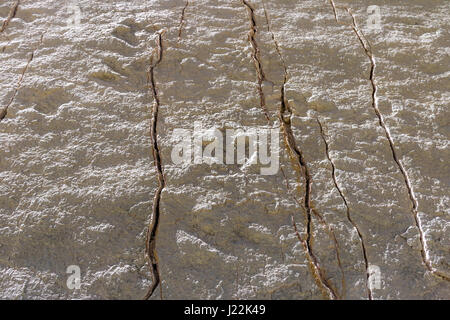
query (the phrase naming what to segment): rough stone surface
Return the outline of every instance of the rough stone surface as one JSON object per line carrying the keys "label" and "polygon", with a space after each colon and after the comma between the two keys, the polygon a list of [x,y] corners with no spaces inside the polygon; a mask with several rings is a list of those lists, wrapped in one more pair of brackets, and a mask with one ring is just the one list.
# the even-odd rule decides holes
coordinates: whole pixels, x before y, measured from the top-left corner
{"label": "rough stone surface", "polygon": [[[68,2],[53,0],[21,0],[15,15],[0,34],[0,112],[7,107],[7,114],[0,122],[0,299],[142,299],[153,281],[146,255],[146,234],[158,185],[150,133],[154,99],[146,75],[156,48],[158,33],[162,33],[162,60],[154,69],[154,79],[159,99],[157,135],[165,181],[160,202],[160,218],[156,244],[161,285],[150,299],[192,299],[329,299],[320,281],[327,281],[341,299],[368,299],[366,268],[356,225],[363,237],[369,266],[380,268],[380,283],[370,288],[374,299],[450,299],[450,282],[435,274],[450,275],[450,191],[449,158],[450,113],[449,2],[445,0],[384,0],[334,1],[338,22],[331,1],[303,0],[151,0],[83,0]],[[305,180],[280,130],[280,169],[275,175],[260,175],[261,165],[206,164],[176,165],[171,159],[174,129],[194,129],[194,121],[201,121],[204,128],[247,129],[279,125],[282,90],[292,113],[290,123],[297,147],[301,150],[311,178],[310,202],[318,214],[311,217],[311,247],[323,273],[318,279],[292,224],[294,218],[300,239],[306,239]],[[368,39],[377,66],[370,82],[371,62],[352,27],[352,18],[343,7],[351,8],[359,29]],[[395,154],[407,175],[407,182],[394,159],[393,150],[373,107],[373,83],[377,84],[376,103],[394,146]],[[80,266],[82,288],[71,290],[66,285],[69,265]],[[373,30],[367,25],[369,5],[378,5],[381,13],[381,29]],[[0,23],[6,20],[15,0],[0,1]],[[259,89],[254,43],[265,78]],[[80,25],[67,23],[74,14],[73,8],[80,8]],[[260,105],[260,92],[264,94],[269,122]],[[422,252],[431,265],[432,273],[424,263]],[[415,219],[414,198],[418,205]]]}

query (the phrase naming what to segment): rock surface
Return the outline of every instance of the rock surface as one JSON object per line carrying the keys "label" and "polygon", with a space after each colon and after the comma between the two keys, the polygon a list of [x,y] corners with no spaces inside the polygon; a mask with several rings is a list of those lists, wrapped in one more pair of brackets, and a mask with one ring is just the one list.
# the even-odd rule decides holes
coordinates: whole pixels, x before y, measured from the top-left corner
{"label": "rock surface", "polygon": [[[449,157],[450,113],[449,2],[444,0],[375,1],[213,0],[83,0],[68,2],[52,0],[22,0],[14,11],[15,0],[0,3],[0,114],[4,116],[0,123],[0,294],[1,299],[142,299],[152,284],[152,269],[147,260],[146,235],[150,223],[158,219],[155,250],[161,283],[150,299],[179,299],[312,299],[333,298],[356,299],[450,299],[450,194]],[[194,122],[224,132],[228,129],[280,128],[279,171],[270,175],[261,174],[262,164],[175,164],[172,154],[175,129],[194,130]],[[67,268],[73,264],[81,270],[80,288],[69,289]],[[164,182],[162,189],[153,156],[160,156]]]}

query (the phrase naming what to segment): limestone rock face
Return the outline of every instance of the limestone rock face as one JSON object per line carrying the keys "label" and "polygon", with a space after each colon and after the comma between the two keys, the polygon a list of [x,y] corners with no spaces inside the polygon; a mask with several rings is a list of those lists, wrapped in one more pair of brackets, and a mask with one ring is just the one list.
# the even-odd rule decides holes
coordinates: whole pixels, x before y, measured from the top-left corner
{"label": "limestone rock face", "polygon": [[[156,299],[230,299],[450,299],[450,155],[449,0],[372,1],[366,0],[187,0],[20,0],[5,0],[0,3],[0,267],[0,299],[140,299],[147,295]],[[238,162],[238,147],[225,141],[238,137],[248,158]],[[262,159],[263,144],[268,150],[270,163]]]}

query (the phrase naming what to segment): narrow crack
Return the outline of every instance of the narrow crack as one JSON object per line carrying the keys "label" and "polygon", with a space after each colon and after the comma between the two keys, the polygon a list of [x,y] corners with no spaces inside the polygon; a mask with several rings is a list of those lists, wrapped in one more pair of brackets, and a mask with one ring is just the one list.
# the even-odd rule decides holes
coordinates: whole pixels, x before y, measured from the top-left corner
{"label": "narrow crack", "polygon": [[242,0],[243,5],[245,6],[248,14],[250,25],[250,30],[248,35],[248,39],[252,47],[252,58],[254,62],[258,80],[258,91],[260,99],[260,106],[262,109],[267,120],[270,121],[270,117],[269,117],[267,108],[266,107],[265,97],[262,86],[263,83],[266,79],[263,69],[260,57],[260,51],[257,42],[255,38],[257,31],[256,19],[255,16],[254,9],[247,0]]}
{"label": "narrow crack", "polygon": [[16,15],[20,2],[20,0],[17,0],[13,5],[11,8],[7,17],[0,28],[0,33],[1,33],[6,29],[10,22]]}
{"label": "narrow crack", "polygon": [[[145,301],[150,298],[153,294],[158,285],[160,285],[160,277],[158,259],[156,248],[156,240],[160,217],[160,206],[161,194],[165,186],[165,180],[162,167],[160,150],[157,138],[157,127],[160,102],[156,86],[154,74],[154,69],[158,66],[162,59],[163,55],[162,36],[164,32],[158,32],[156,41],[157,47],[152,53],[150,59],[150,66],[147,73],[147,82],[150,88],[154,101],[152,111],[151,134],[152,152],[154,160],[154,165],[157,171],[158,181],[159,184],[154,196],[151,220],[147,230],[146,243],[146,251],[153,278],[152,284],[144,298]],[[161,300],[162,298],[162,287],[160,287]]]}
{"label": "narrow crack", "polygon": [[367,57],[369,58],[371,67],[370,68],[369,81],[371,82],[372,90],[372,106],[378,119],[379,125],[383,128],[390,147],[393,158],[397,166],[403,177],[410,201],[412,206],[411,210],[415,224],[419,231],[419,235],[421,246],[421,254],[422,260],[427,269],[434,275],[446,281],[450,281],[450,275],[445,274],[433,267],[432,263],[429,256],[429,252],[427,248],[427,243],[425,238],[421,220],[418,214],[418,202],[408,175],[403,165],[398,157],[390,131],[386,125],[382,114],[378,107],[377,90],[375,75],[376,62],[372,50],[370,43],[362,31],[357,25],[355,17],[349,8],[342,6],[336,6],[333,0],[329,0],[334,12],[336,22],[340,23],[337,15],[336,8],[344,9],[350,16],[352,20],[351,27],[358,39]]}
{"label": "narrow crack", "polygon": [[42,34],[40,38],[40,40],[37,47],[31,52],[29,56],[26,64],[20,76],[15,88],[12,96],[6,106],[1,110],[0,111],[0,121],[2,121],[7,115],[8,110],[9,108],[12,104],[13,103],[16,96],[21,87],[25,74],[28,70],[29,66],[33,59],[35,55],[35,53],[41,43],[42,43],[44,34]]}
{"label": "narrow crack", "polygon": [[345,290],[345,280],[339,252],[338,245],[333,229],[327,224],[322,215],[317,212],[311,205],[311,190],[312,180],[310,175],[308,166],[305,160],[301,150],[297,145],[295,139],[291,126],[291,121],[292,111],[285,96],[285,88],[288,78],[287,67],[279,46],[274,34],[271,29],[267,10],[264,1],[262,1],[264,13],[267,23],[267,29],[271,34],[272,39],[283,66],[284,74],[283,83],[281,87],[281,92],[279,114],[280,123],[282,128],[285,139],[285,143],[290,155],[292,162],[295,163],[299,177],[305,176],[305,183],[304,204],[298,203],[303,209],[306,216],[306,239],[302,238],[299,233],[293,216],[291,217],[293,226],[296,234],[299,240],[302,244],[305,250],[306,255],[309,262],[314,279],[323,292],[326,297],[334,300],[339,298],[336,291],[328,280],[324,271],[321,267],[317,258],[312,248],[311,241],[312,213],[317,217],[321,223],[325,225],[328,230],[330,237],[333,241],[335,246],[338,265],[341,271],[342,275],[343,293]]}
{"label": "narrow crack", "polygon": [[[326,221],[320,213],[316,210],[312,208],[312,212],[319,220],[319,221],[326,230],[330,238],[333,242],[334,248],[335,248],[336,256],[337,263],[341,273],[341,281],[342,289],[339,298],[342,299],[345,297],[346,286],[345,277],[340,257],[340,253],[339,246],[334,230]],[[288,194],[292,196],[292,198],[297,205],[302,208],[305,213],[306,211],[305,206],[298,200],[291,190],[289,184],[288,180],[282,167],[281,171],[286,183],[286,187]],[[295,219],[292,215],[290,219]],[[304,244],[304,248],[307,249],[307,248]]]}
{"label": "narrow crack", "polygon": [[189,0],[186,0],[186,2],[182,10],[179,24],[178,35],[178,40],[182,39],[181,38],[182,32],[183,27],[185,23],[185,12],[187,8],[189,5]]}
{"label": "narrow crack", "polygon": [[369,269],[369,265],[367,253],[365,244],[363,236],[358,226],[354,221],[351,216],[350,208],[346,199],[342,191],[337,182],[336,173],[336,168],[334,162],[331,157],[329,152],[330,148],[329,147],[329,143],[327,142],[325,133],[321,121],[317,117],[317,122],[319,126],[322,139],[325,145],[326,155],[328,160],[331,165],[332,170],[331,174],[334,185],[340,196],[346,208],[346,215],[349,222],[350,222],[357,233],[360,240],[361,247],[365,264],[366,276],[366,287],[368,295],[369,300],[373,299],[372,291],[369,285],[369,275],[370,277]]}
{"label": "narrow crack", "polygon": [[302,240],[307,256],[313,268],[313,271],[320,286],[319,287],[323,288],[330,299],[337,299],[338,297],[333,287],[326,278],[325,273],[322,269],[313,251],[311,243],[311,234],[312,214],[313,210],[310,199],[311,197],[311,186],[312,182],[308,167],[301,150],[297,147],[291,126],[291,117],[292,113],[285,99],[285,82],[281,89],[281,100],[279,112],[280,121],[285,138],[285,142],[290,154],[291,159],[296,166],[300,175],[305,177],[305,181],[304,206],[306,214],[306,239]]}
{"label": "narrow crack", "polygon": [[338,22],[338,18],[337,13],[336,6],[333,0],[329,0],[330,3],[332,7],[334,15],[336,22]]}
{"label": "narrow crack", "polygon": [[311,247],[310,243],[307,242],[307,240],[303,239],[299,232],[293,215],[291,215],[291,219],[294,230],[297,237],[299,241],[304,248],[309,264],[311,272],[312,273],[317,285],[321,289],[324,296],[330,299],[335,300],[339,298],[335,290],[329,282],[324,271],[322,270],[317,258],[313,253]]}
{"label": "narrow crack", "polygon": [[265,5],[265,1],[264,0],[260,0],[262,1],[263,9],[266,20],[267,26],[267,30],[271,35],[271,37],[274,43],[277,53],[278,54],[283,66],[285,76],[287,76],[287,69],[285,61],[280,49],[279,45],[272,30],[271,31],[271,26],[268,12]]}
{"label": "narrow crack", "polygon": [[[9,13],[7,17],[2,24],[0,28],[0,34],[2,34],[5,29],[6,29],[10,22],[16,15],[21,0],[17,0],[10,9]],[[6,49],[10,42],[11,41],[8,36],[4,36],[8,41],[8,43],[1,48],[1,52],[3,53]],[[0,122],[6,115],[7,109],[4,109],[0,111]]]}
{"label": "narrow crack", "polygon": [[344,273],[340,256],[340,251],[338,242],[333,227],[329,225],[323,217],[317,210],[313,208],[312,211],[314,215],[318,218],[321,223],[326,229],[329,236],[333,243],[336,255],[336,258],[337,262],[341,275],[341,284],[342,288],[340,296],[337,298],[344,299],[346,290],[345,274]]}
{"label": "narrow crack", "polygon": [[[345,278],[341,262],[338,243],[333,229],[328,224],[320,213],[313,209],[312,211],[318,218],[321,223],[327,230],[330,237],[334,243],[336,254],[336,258],[341,272],[342,278],[342,297],[345,291]],[[283,88],[286,83],[287,79],[287,69],[286,64],[279,48],[278,42],[277,42],[273,32],[271,31],[268,14],[265,5],[264,1],[262,1],[265,16],[267,23],[267,31],[270,32],[271,36],[276,48],[278,54],[282,63],[284,70],[284,79]],[[291,193],[288,180],[284,172],[283,168],[281,168],[281,171],[285,180],[288,193],[292,196],[294,201],[302,208],[306,211],[305,206],[299,202],[295,196]],[[307,246],[301,239],[301,237],[298,232],[293,215],[292,217],[294,229],[299,239],[304,246],[306,252],[312,252],[311,245]],[[321,277],[325,278],[324,272],[316,272],[314,267],[311,267],[315,279],[319,279]],[[310,260],[310,266],[314,265],[314,261],[316,262],[315,266],[318,266],[318,262],[316,258],[312,255]],[[310,226],[308,234],[310,236]],[[311,224],[311,220],[309,219],[309,223]],[[329,296],[328,292],[325,296]],[[319,287],[321,287],[319,282]],[[301,178],[301,175],[298,177]]]}

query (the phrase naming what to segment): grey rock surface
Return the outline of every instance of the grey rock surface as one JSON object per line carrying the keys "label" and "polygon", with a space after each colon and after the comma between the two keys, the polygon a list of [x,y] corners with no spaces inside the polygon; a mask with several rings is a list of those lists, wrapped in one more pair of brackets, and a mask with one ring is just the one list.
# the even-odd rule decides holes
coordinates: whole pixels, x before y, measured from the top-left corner
{"label": "grey rock surface", "polygon": [[[142,299],[158,275],[161,281],[150,299],[450,299],[450,112],[449,108],[450,90],[450,2],[445,0],[319,0],[146,0],[73,0],[2,0],[0,4],[0,205],[0,299]],[[174,129],[194,130],[194,123],[217,130],[266,128],[279,129],[279,167],[275,174],[260,174],[264,164],[174,163]],[[78,266],[81,272],[80,288],[70,289],[68,266]],[[156,230],[155,242],[146,236]]]}

